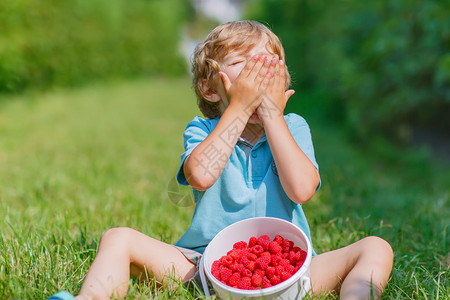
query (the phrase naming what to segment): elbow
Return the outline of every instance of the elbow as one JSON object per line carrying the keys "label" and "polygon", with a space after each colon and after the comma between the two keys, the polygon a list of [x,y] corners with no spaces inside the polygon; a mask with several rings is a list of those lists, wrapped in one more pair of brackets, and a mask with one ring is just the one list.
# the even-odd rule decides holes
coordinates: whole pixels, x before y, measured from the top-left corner
{"label": "elbow", "polygon": [[196,190],[201,191],[205,191],[209,189],[212,185],[212,184],[207,183],[203,181],[191,180],[193,181],[187,180],[188,182],[191,186],[193,188]]}
{"label": "elbow", "polygon": [[290,199],[294,202],[298,204],[303,204],[307,202],[311,199],[315,192],[315,188],[314,190],[308,189],[302,189],[298,188],[290,193],[292,195],[288,195]]}
{"label": "elbow", "polygon": [[205,191],[211,187],[214,183],[216,181],[212,180],[211,180],[206,176],[205,172],[200,171],[193,168],[191,164],[190,157],[188,156],[183,166],[183,170],[186,180],[190,186],[196,190],[201,191]]}
{"label": "elbow", "polygon": [[317,172],[313,179],[312,179],[308,182],[303,183],[305,184],[296,185],[291,191],[288,195],[290,199],[294,202],[299,204],[303,204],[307,202],[312,198],[316,191],[320,181],[320,177],[318,172]]}
{"label": "elbow", "polygon": [[[212,182],[203,176],[197,176],[196,174],[190,173],[186,178],[186,179],[190,186],[196,190],[201,191],[205,191],[211,187],[214,183],[215,182]],[[186,172],[185,175],[187,175]]]}
{"label": "elbow", "polygon": [[201,174],[190,173],[188,174],[185,173],[186,177],[186,179],[190,186],[196,190],[201,191],[205,191],[209,189],[214,183],[214,181],[208,180],[205,176],[201,176]]}

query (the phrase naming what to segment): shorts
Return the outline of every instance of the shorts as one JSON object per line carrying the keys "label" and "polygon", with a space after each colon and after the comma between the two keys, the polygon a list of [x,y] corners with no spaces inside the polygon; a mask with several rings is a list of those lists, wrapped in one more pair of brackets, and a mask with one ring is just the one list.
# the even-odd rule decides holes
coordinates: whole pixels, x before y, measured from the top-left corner
{"label": "shorts", "polygon": [[[183,284],[187,287],[189,291],[194,292],[196,288],[197,288],[204,293],[203,287],[200,276],[199,269],[200,260],[202,256],[202,254],[196,251],[190,249],[177,246],[175,246],[184,256],[196,266],[197,270],[193,277],[183,282]],[[214,294],[211,284],[208,279],[206,279],[207,281],[211,296],[213,294]]]}

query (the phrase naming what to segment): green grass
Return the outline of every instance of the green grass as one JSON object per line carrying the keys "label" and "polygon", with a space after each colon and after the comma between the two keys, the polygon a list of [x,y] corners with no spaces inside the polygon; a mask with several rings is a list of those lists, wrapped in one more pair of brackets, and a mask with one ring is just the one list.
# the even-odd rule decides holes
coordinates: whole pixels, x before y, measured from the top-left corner
{"label": "green grass", "polygon": [[[187,203],[176,204],[168,192],[179,163],[179,156],[183,150],[182,135],[185,126],[198,112],[189,79],[170,80],[155,79],[97,85],[74,90],[57,90],[44,93],[30,93],[3,99],[0,104],[0,298],[43,299],[63,288],[76,294],[94,257],[101,234],[110,227],[128,226],[169,243],[175,242],[188,227],[193,210]],[[311,127],[322,178],[322,187],[312,200],[304,206],[311,226],[315,249],[321,252],[341,247],[370,234],[381,236],[390,242],[395,252],[395,261],[391,280],[384,295],[385,299],[446,299],[449,294],[449,223],[450,174],[449,167],[432,161],[426,148],[407,152],[378,139],[369,147],[360,148],[348,142],[345,133],[334,124],[330,124],[310,107],[323,96],[297,93],[290,109],[305,115]],[[143,285],[132,281],[128,299],[165,298],[193,298],[185,289],[158,289],[154,283]]]}

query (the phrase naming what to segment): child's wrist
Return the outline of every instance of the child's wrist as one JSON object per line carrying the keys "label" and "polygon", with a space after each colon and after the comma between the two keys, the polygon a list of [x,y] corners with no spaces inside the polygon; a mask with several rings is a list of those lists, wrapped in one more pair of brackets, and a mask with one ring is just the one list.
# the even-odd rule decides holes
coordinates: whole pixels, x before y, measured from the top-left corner
{"label": "child's wrist", "polygon": [[272,124],[283,122],[285,122],[284,116],[283,113],[279,112],[276,113],[272,112],[270,113],[266,111],[267,112],[259,112],[258,114],[264,125],[265,126],[269,126]]}
{"label": "child's wrist", "polygon": [[226,110],[227,110],[234,115],[235,115],[246,122],[253,112],[250,112],[250,111],[249,107],[244,107],[246,106],[242,105],[240,101],[236,101],[234,102],[229,104],[229,105]]}

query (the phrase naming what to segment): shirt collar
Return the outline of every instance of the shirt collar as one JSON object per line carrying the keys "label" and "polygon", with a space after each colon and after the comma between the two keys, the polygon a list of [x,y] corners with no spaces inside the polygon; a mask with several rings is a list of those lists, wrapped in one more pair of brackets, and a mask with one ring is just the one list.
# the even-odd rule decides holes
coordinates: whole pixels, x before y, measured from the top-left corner
{"label": "shirt collar", "polygon": [[266,134],[264,133],[260,140],[253,144],[249,141],[246,139],[242,137],[239,137],[238,142],[244,144],[245,144],[252,148],[255,146],[264,142],[267,140]]}

